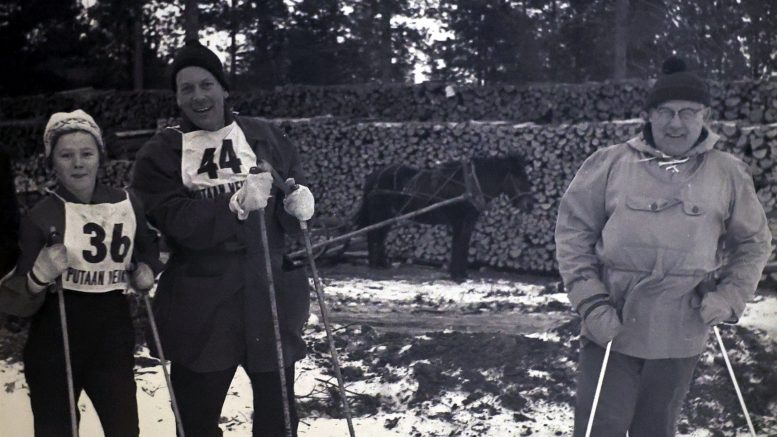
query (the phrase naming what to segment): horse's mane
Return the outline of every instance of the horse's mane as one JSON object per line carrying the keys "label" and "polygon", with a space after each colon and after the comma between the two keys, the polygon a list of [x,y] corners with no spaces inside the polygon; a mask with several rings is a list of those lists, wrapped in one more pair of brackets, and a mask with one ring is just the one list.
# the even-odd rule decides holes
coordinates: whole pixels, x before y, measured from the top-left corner
{"label": "horse's mane", "polygon": [[474,157],[470,160],[474,163],[476,167],[494,169],[504,169],[515,175],[521,174],[525,172],[526,162],[522,156],[517,154],[511,154],[504,156],[494,156]]}
{"label": "horse's mane", "polygon": [[[479,166],[484,166],[491,168],[501,167],[507,165],[509,169],[513,170],[514,169],[525,168],[526,162],[522,156],[517,154],[511,154],[504,156],[475,156],[469,159],[463,160],[465,162],[471,161]],[[443,168],[447,169],[460,167],[463,161],[447,161],[440,164],[435,168]]]}

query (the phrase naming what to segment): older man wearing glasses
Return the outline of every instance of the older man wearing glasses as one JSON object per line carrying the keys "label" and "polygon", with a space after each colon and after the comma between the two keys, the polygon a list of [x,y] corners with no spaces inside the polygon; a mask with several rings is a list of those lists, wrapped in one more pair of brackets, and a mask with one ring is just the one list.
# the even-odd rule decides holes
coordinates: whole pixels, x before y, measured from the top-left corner
{"label": "older man wearing glasses", "polygon": [[696,363],[705,346],[710,327],[723,322],[736,322],[754,291],[770,252],[771,237],[764,212],[757,198],[748,166],[732,155],[713,149],[719,137],[705,126],[710,114],[708,86],[678,58],[670,58],[663,64],[663,73],[656,81],[647,98],[648,119],[641,134],[627,142],[597,150],[582,165],[561,200],[556,227],[557,259],[570,302],[582,318],[575,415],[575,436],[585,436],[600,371],[608,343],[611,349],[590,436],[674,437],[677,417],[689,387]]}

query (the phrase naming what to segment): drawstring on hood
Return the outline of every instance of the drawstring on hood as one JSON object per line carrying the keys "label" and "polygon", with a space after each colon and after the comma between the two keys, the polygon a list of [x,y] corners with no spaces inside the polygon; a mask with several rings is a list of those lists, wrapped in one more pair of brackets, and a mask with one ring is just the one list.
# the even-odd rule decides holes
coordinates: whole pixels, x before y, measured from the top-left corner
{"label": "drawstring on hood", "polygon": [[640,152],[643,157],[637,162],[649,162],[655,160],[660,168],[673,173],[679,173],[681,165],[686,164],[693,156],[700,156],[709,151],[712,150],[719,137],[718,135],[704,127],[699,138],[691,149],[684,156],[672,156],[667,154],[656,148],[652,135],[650,123],[646,123],[643,129],[642,135],[627,142],[630,147]]}
{"label": "drawstring on hood", "polygon": [[679,173],[679,169],[677,166],[685,163],[691,158],[687,157],[680,159],[675,159],[671,157],[667,157],[666,159],[658,158],[653,156],[641,159],[637,162],[645,162],[657,159],[659,167],[664,168],[664,170],[673,172],[674,173]]}

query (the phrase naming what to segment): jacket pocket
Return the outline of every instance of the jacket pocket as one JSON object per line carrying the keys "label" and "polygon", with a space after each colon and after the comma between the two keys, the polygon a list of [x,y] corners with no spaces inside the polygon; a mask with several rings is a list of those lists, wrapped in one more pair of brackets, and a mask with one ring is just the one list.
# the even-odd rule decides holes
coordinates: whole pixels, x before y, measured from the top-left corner
{"label": "jacket pocket", "polygon": [[687,341],[700,342],[702,338],[707,338],[709,328],[703,321],[701,317],[700,307],[698,297],[694,291],[683,298],[680,307],[680,325],[678,331]]}
{"label": "jacket pocket", "polygon": [[683,201],[683,210],[686,215],[693,216],[702,216],[705,212],[704,208],[699,204],[695,202],[691,201]]}
{"label": "jacket pocket", "polygon": [[659,212],[681,203],[680,199],[672,198],[660,198],[641,196],[627,196],[625,202],[626,206],[630,209],[638,211],[651,212]]}

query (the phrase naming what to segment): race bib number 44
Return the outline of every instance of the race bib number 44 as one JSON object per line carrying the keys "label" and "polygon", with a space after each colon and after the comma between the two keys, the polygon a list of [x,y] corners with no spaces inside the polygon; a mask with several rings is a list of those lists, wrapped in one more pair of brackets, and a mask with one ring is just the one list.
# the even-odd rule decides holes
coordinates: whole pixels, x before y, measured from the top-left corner
{"label": "race bib number 44", "polygon": [[245,179],[249,168],[255,164],[256,158],[241,129],[235,122],[217,131],[212,132],[201,130],[183,134],[182,143],[182,156],[181,171],[183,184],[189,189],[201,197],[215,197],[221,194],[234,192],[241,186]]}
{"label": "race bib number 44", "polygon": [[89,204],[65,203],[65,224],[64,243],[68,250],[68,268],[62,275],[62,288],[86,292],[104,292],[114,290],[126,290],[128,281],[127,267],[133,254],[133,240],[136,228],[135,216],[129,198],[119,203]]}

